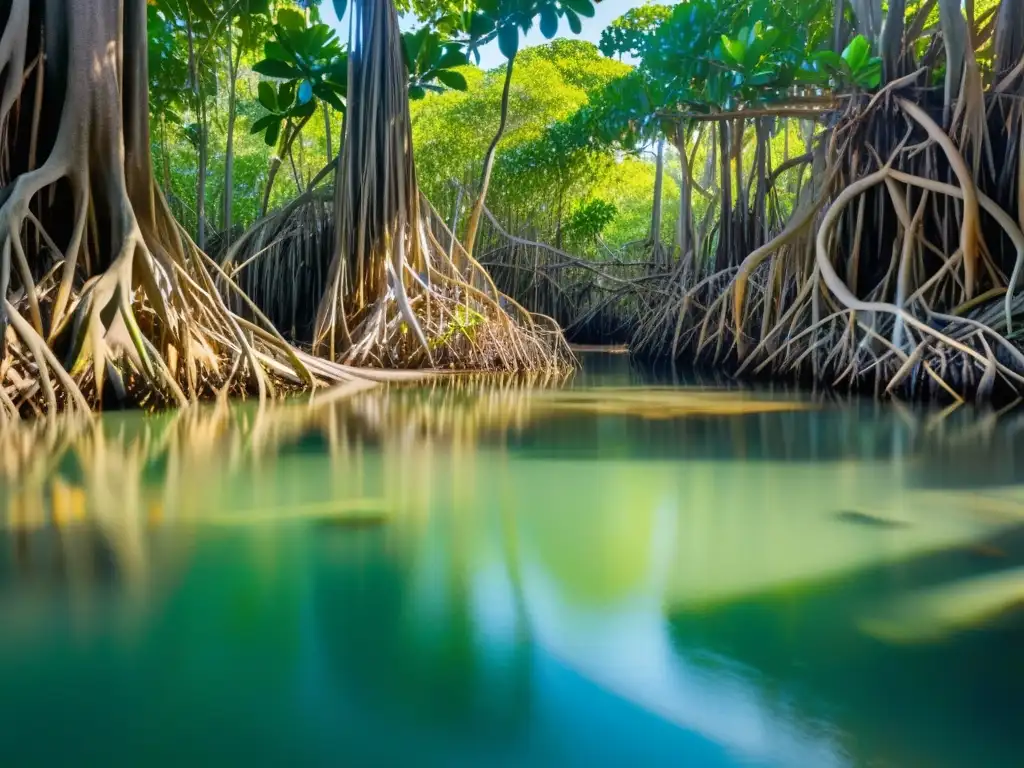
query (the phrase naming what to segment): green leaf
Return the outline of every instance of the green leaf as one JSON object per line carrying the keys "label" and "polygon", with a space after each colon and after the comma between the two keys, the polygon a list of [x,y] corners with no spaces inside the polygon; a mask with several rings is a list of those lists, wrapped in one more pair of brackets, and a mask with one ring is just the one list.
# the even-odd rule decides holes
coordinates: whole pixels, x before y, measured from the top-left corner
{"label": "green leaf", "polygon": [[304,15],[297,10],[289,8],[281,8],[277,14],[277,23],[282,27],[288,30],[296,31],[304,29],[306,25]]}
{"label": "green leaf", "polygon": [[494,19],[483,13],[478,12],[472,15],[471,21],[468,27],[468,32],[472,38],[481,38],[493,32],[496,27],[496,23]]}
{"label": "green leaf", "polygon": [[851,70],[855,72],[867,63],[870,55],[870,45],[866,38],[862,35],[857,35],[842,52],[841,57],[847,64]]}
{"label": "green leaf", "polygon": [[346,106],[336,91],[326,83],[318,83],[313,86],[313,91],[316,96],[326,102],[338,112],[343,113],[346,111]]}
{"label": "green leaf", "polygon": [[289,114],[294,117],[299,119],[310,117],[314,112],[316,108],[316,102],[310,98],[311,99],[303,103],[299,103],[290,110]]}
{"label": "green leaf", "polygon": [[281,61],[292,61],[291,55],[281,43],[275,40],[271,40],[264,43],[264,54],[267,59],[275,59]]}
{"label": "green leaf", "polygon": [[506,24],[498,29],[498,42],[499,48],[503,56],[510,60],[514,58],[518,52],[519,42],[519,29],[513,24]]}
{"label": "green leaf", "polygon": [[815,53],[813,57],[816,62],[832,70],[837,72],[842,70],[844,61],[838,54],[831,50],[824,50]]}
{"label": "green leaf", "polygon": [[744,83],[749,86],[763,86],[774,81],[776,77],[776,72],[769,70],[765,70],[753,73],[750,77],[745,78]]}
{"label": "green leaf", "polygon": [[475,5],[484,13],[492,17],[497,17],[500,13],[500,0],[478,0]]}
{"label": "green leaf", "polygon": [[304,105],[312,99],[313,93],[313,87],[309,80],[304,80],[300,85],[298,91],[298,102],[300,105]]}
{"label": "green leaf", "polygon": [[273,122],[269,124],[265,137],[265,142],[267,146],[274,147],[277,143],[279,136],[282,122],[282,118],[276,118]]}
{"label": "green leaf", "polygon": [[568,8],[565,8],[564,13],[566,19],[572,32],[577,35],[581,34],[582,28],[582,24],[578,15],[572,10]]}
{"label": "green leaf", "polygon": [[424,98],[426,94],[426,90],[422,86],[418,85],[413,85],[409,87],[409,95],[410,99],[416,100],[420,100]]}
{"label": "green leaf", "polygon": [[553,5],[546,5],[541,8],[540,15],[540,29],[542,34],[546,39],[550,40],[557,34],[558,24],[558,17]]}
{"label": "green leaf", "polygon": [[258,85],[258,98],[261,104],[268,110],[273,112],[277,111],[277,102],[275,89],[268,81],[260,81]]}
{"label": "green leaf", "polygon": [[333,3],[336,14],[336,16],[339,21],[343,19],[347,8],[347,0],[333,0]]}
{"label": "green leaf", "polygon": [[253,71],[265,76],[270,77],[289,80],[299,78],[301,74],[298,69],[287,63],[276,59],[265,59],[253,65]]}
{"label": "green leaf", "polygon": [[295,81],[289,81],[281,84],[278,89],[277,96],[277,104],[279,110],[284,110],[290,107],[294,99],[295,85]]}
{"label": "green leaf", "polygon": [[595,15],[595,11],[590,0],[562,0],[563,5],[573,11],[580,16],[590,18]]}
{"label": "green leaf", "polygon": [[417,72],[417,63],[423,48],[423,45],[429,32],[429,28],[425,27],[416,32],[407,32],[403,34],[403,47],[406,57],[406,62],[409,72]]}
{"label": "green leaf", "polygon": [[269,115],[266,115],[255,121],[251,127],[250,132],[252,135],[263,131],[274,122],[280,122],[280,117],[274,113]]}
{"label": "green leaf", "polygon": [[467,65],[469,61],[465,53],[461,48],[452,46],[445,51],[438,60],[435,65],[437,69],[450,69],[454,67]]}
{"label": "green leaf", "polygon": [[736,64],[743,64],[747,46],[742,40],[733,40],[723,34],[721,38],[723,49],[726,54],[731,61]]}
{"label": "green leaf", "polygon": [[876,57],[872,59],[854,73],[855,82],[861,87],[869,89],[876,88],[880,85],[881,75],[881,59]]}
{"label": "green leaf", "polygon": [[345,55],[332,62],[329,68],[329,79],[336,83],[343,85],[347,87],[348,79],[348,57]]}
{"label": "green leaf", "polygon": [[461,91],[466,91],[468,88],[468,84],[464,76],[459,72],[452,70],[439,70],[436,74],[436,78],[450,88]]}

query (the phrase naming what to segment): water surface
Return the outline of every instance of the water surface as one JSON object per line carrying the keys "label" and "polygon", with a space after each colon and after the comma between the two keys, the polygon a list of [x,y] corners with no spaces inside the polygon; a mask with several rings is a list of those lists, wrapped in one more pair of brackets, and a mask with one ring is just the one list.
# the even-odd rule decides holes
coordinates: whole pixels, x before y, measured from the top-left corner
{"label": "water surface", "polygon": [[4,765],[73,764],[426,765],[1018,766],[1024,743],[1018,710],[1024,689],[1024,614],[1013,607],[1024,595],[1024,483],[1019,417],[962,411],[940,414],[804,395],[715,390],[634,368],[624,356],[586,355],[586,368],[564,387],[456,386],[367,393],[327,410],[294,405],[262,413],[249,406],[158,416],[110,414],[96,430],[0,434],[0,758]]}

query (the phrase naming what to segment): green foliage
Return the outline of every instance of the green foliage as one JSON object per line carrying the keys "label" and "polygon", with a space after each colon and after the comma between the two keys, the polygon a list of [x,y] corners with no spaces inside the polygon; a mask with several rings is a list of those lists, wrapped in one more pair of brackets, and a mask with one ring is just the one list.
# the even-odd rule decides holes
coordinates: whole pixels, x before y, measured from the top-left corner
{"label": "green foliage", "polygon": [[581,17],[594,17],[594,0],[475,0],[472,6],[457,12],[450,12],[437,19],[438,27],[460,34],[468,52],[479,63],[479,49],[496,39],[502,55],[511,61],[517,56],[520,50],[520,38],[530,30],[537,20],[542,35],[550,41],[558,32],[560,20],[564,19],[573,34],[580,34],[582,28]]}
{"label": "green foliage", "polygon": [[[560,218],[565,240],[584,254],[595,250],[599,210],[615,210],[614,220],[602,231],[618,243],[643,237],[650,223],[650,202],[654,176],[653,163],[619,158],[609,145],[589,145],[565,121],[589,105],[590,99],[631,70],[628,66],[601,56],[595,45],[583,41],[557,40],[549,44],[532,47],[518,54],[510,96],[509,124],[498,149],[488,206],[504,220],[529,223],[540,237],[555,242]],[[419,182],[428,197],[443,207],[455,204],[450,180],[471,184],[479,176],[481,160],[497,128],[504,68],[486,74],[471,66],[461,69],[468,82],[468,91],[433,95],[413,105],[412,113]],[[678,187],[666,178],[666,201],[678,198]],[[574,230],[569,223],[578,215],[579,230]]]}
{"label": "green foliage", "polygon": [[[881,57],[871,56],[870,45],[863,35],[857,35],[839,55],[830,50],[817,51],[811,55],[811,65],[814,71],[820,74],[820,83],[834,82],[844,86],[855,86],[868,89],[879,87],[881,79]],[[805,74],[805,81],[815,81],[814,75]]]}
{"label": "green foliage", "polygon": [[568,219],[564,227],[567,240],[578,246],[585,246],[600,237],[602,233],[615,219],[618,213],[617,207],[613,204],[601,199],[594,199],[581,203]]}
{"label": "green foliage", "polygon": [[467,90],[466,78],[456,69],[469,63],[463,44],[445,38],[439,31],[423,26],[419,31],[403,33],[403,50],[410,78],[409,87],[409,96],[414,99],[422,99],[428,91],[441,92],[448,88],[461,91]]}
{"label": "green foliage", "polygon": [[309,20],[296,9],[282,8],[277,11],[277,20],[273,27],[273,38],[264,44],[264,58],[253,66],[253,71],[278,81],[276,87],[266,80],[259,84],[259,103],[269,112],[251,125],[251,133],[263,133],[267,146],[277,146],[282,126],[287,120],[296,123],[312,116],[321,100],[339,112],[344,113],[347,88],[347,56],[335,34],[327,25]]}
{"label": "green foliage", "polygon": [[639,56],[643,53],[645,41],[672,13],[673,5],[657,5],[649,3],[632,9],[617,19],[603,31],[600,42],[600,50],[607,56],[624,55]]}

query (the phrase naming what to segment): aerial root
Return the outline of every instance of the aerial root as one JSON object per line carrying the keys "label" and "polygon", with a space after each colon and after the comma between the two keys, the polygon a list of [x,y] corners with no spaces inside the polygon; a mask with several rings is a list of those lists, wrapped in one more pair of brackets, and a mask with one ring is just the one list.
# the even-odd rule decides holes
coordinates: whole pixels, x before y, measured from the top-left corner
{"label": "aerial root", "polygon": [[[232,296],[232,309],[241,316],[264,318],[291,332],[291,338],[349,366],[365,366],[381,369],[423,369],[515,371],[568,367],[573,359],[559,327],[551,318],[532,313],[500,291],[483,266],[460,249],[428,201],[423,200],[423,212],[398,228],[387,249],[382,249],[367,271],[380,268],[379,287],[370,280],[361,292],[350,283],[358,277],[345,271],[329,277],[330,254],[334,246],[334,217],[321,190],[313,190],[294,203],[262,220],[221,257],[216,281],[224,294]],[[300,275],[301,291],[287,291],[293,271]],[[439,240],[452,241],[453,257]],[[332,299],[322,306],[319,299],[327,294]]]}
{"label": "aerial root", "polygon": [[[325,386],[358,378],[357,370],[322,365],[316,376],[259,312],[254,323],[230,312],[206,266],[208,260],[182,232],[180,254],[151,250],[126,199],[121,207],[126,233],[109,267],[98,275],[72,289],[77,252],[61,253],[27,203],[60,176],[38,172],[20,177],[15,190],[0,209],[4,238],[0,243],[0,286],[10,298],[5,302],[4,353],[0,359],[0,416],[55,413],[59,411],[87,412],[101,406],[108,388],[118,402],[152,407],[183,406],[201,398],[256,394],[262,399],[276,394],[277,388],[292,389]],[[25,257],[25,223],[33,225],[56,262],[44,279],[34,279]],[[12,295],[8,287],[13,272],[23,287]]]}
{"label": "aerial root", "polygon": [[[1018,286],[1024,264],[1024,235],[1019,224],[974,178],[955,143],[920,106],[893,96],[891,88],[863,109],[853,107],[822,139],[828,146],[822,184],[812,192],[806,187],[786,225],[760,247],[736,259],[733,266],[696,274],[675,283],[640,326],[631,347],[642,355],[692,356],[696,361],[724,365],[737,375],[776,376],[814,379],[833,387],[872,388],[879,395],[938,393],[954,399],[1024,394],[1024,351],[1015,343],[1024,305]],[[890,143],[884,161],[865,138],[872,120],[884,122]],[[878,253],[881,232],[895,231],[890,252]],[[954,237],[950,237],[942,211],[957,217]],[[904,117],[906,126],[892,125],[893,110]]]}

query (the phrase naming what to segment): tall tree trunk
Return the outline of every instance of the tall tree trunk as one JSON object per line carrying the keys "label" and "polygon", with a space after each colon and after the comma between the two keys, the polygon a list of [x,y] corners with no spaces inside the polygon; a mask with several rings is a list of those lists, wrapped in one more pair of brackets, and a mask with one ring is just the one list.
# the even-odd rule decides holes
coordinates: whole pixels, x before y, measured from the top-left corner
{"label": "tall tree trunk", "polygon": [[193,104],[197,118],[197,143],[198,167],[196,193],[197,236],[196,241],[201,250],[205,247],[205,188],[206,166],[206,120],[199,74],[199,65],[196,50],[196,45],[191,13],[186,13],[186,28],[189,58],[189,72],[193,97]]}
{"label": "tall tree trunk", "polygon": [[662,224],[662,208],[664,165],[664,136],[658,139],[657,149],[656,170],[653,200],[651,226],[649,236],[649,240],[654,249],[655,261],[661,266],[662,252],[661,244],[662,238],[661,228]]}
{"label": "tall tree trunk", "polygon": [[[26,412],[86,409],[101,403],[108,394],[130,402],[179,403],[228,387],[230,391],[266,390],[268,379],[260,359],[285,359],[287,345],[253,340],[224,305],[204,264],[204,256],[182,237],[154,180],[149,131],[146,0],[11,0],[0,38],[0,70],[7,73],[5,93],[0,102],[0,123],[10,129],[0,132],[0,176],[8,180],[0,206],[0,337],[19,348],[17,356],[0,348],[0,418]],[[41,296],[34,282],[56,266],[59,280],[56,290]],[[38,77],[43,79],[42,119],[34,130],[31,126]],[[29,168],[29,144],[35,144],[44,155],[38,168]],[[47,233],[43,245],[36,245],[28,219],[30,210],[36,230]],[[26,72],[25,62],[37,60],[45,50],[48,65]],[[289,373],[293,381],[301,381],[298,363]],[[39,385],[27,389],[18,383],[27,380]]]}
{"label": "tall tree trunk", "polygon": [[464,191],[464,187],[460,184],[457,191],[456,199],[449,228],[450,234],[450,239],[448,253],[449,260],[453,258],[456,244],[456,234],[461,211],[462,202]]}
{"label": "tall tree trunk", "polygon": [[563,219],[563,212],[565,192],[564,188],[560,187],[558,195],[556,234],[556,246],[560,251],[562,248],[562,243],[563,231],[562,227]]}
{"label": "tall tree trunk", "polygon": [[199,137],[197,187],[197,204],[196,208],[197,218],[197,245],[201,250],[205,250],[206,244],[206,183],[208,159],[208,138],[207,119],[205,105],[200,104]]}
{"label": "tall tree trunk", "polygon": [[169,199],[173,193],[171,181],[170,165],[168,153],[168,148],[166,132],[166,116],[162,112],[160,117],[161,135],[161,150],[162,166],[164,182],[164,193]]}
{"label": "tall tree trunk", "polygon": [[689,159],[687,155],[686,138],[682,126],[677,126],[674,138],[680,162],[680,205],[676,231],[676,241],[681,259],[685,258],[690,247],[690,233],[692,228],[691,201],[691,175]]}
{"label": "tall tree trunk", "polygon": [[234,133],[237,114],[237,75],[240,63],[241,53],[241,44],[233,55],[232,25],[229,17],[227,35],[227,58],[229,69],[229,82],[227,128],[225,155],[225,164],[223,194],[223,213],[224,249],[229,248],[232,241],[233,213],[233,203]]}
{"label": "tall tree trunk", "polygon": [[512,80],[515,58],[514,56],[507,62],[506,73],[502,94],[499,127],[485,155],[483,172],[478,196],[473,208],[467,228],[467,232],[463,244],[467,254],[472,257],[475,242],[487,195],[497,147],[506,129],[508,114],[510,88]]}
{"label": "tall tree trunk", "polygon": [[327,163],[334,159],[334,156],[332,144],[332,136],[330,114],[330,107],[324,102],[322,106],[324,121],[325,133],[326,155]]}
{"label": "tall tree trunk", "polygon": [[717,269],[722,270],[730,264],[732,259],[731,252],[732,240],[731,236],[732,200],[732,188],[731,157],[729,136],[730,132],[728,120],[718,120],[719,132],[719,146],[721,185],[721,212],[719,226],[719,245]]}
{"label": "tall tree trunk", "polygon": [[[522,313],[516,308],[503,306],[503,298],[482,269],[467,258],[465,270],[457,269],[434,234],[434,218],[429,218],[416,181],[409,110],[408,77],[399,22],[393,0],[355,0],[351,7],[352,28],[348,72],[348,102],[336,174],[334,208],[335,245],[328,271],[328,283],[317,312],[313,348],[345,362],[474,369],[526,369],[558,363],[567,348],[559,331],[541,330],[546,321],[537,317],[521,323]],[[482,325],[485,344],[473,343]],[[507,115],[507,87],[503,112]]]}
{"label": "tall tree trunk", "polygon": [[755,118],[755,128],[757,144],[755,162],[755,205],[754,239],[751,244],[752,248],[757,248],[767,241],[768,225],[766,206],[769,146],[770,136],[768,127],[767,118]]}
{"label": "tall tree trunk", "polygon": [[[269,208],[270,197],[278,173],[284,157],[290,156],[292,144],[304,128],[310,117],[303,117],[298,124],[293,126],[290,121],[286,123],[278,150],[271,162],[261,204],[261,216],[265,216]],[[296,175],[296,185],[300,183]],[[299,192],[303,191],[300,186]]]}

